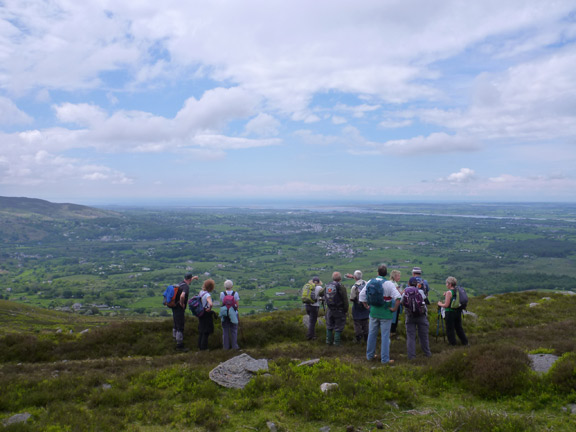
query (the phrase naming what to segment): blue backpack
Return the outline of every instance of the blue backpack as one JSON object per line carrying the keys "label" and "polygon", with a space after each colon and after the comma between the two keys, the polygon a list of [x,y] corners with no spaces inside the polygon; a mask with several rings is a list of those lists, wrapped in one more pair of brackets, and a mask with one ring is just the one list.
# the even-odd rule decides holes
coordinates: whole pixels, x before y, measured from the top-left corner
{"label": "blue backpack", "polygon": [[366,285],[366,293],[367,303],[372,306],[381,306],[385,305],[384,294],[384,289],[383,287],[384,279],[374,278],[369,281]]}
{"label": "blue backpack", "polygon": [[190,310],[194,316],[199,317],[203,316],[205,312],[205,309],[202,301],[203,293],[206,293],[206,291],[203,291],[199,294],[194,296],[189,300],[188,305]]}
{"label": "blue backpack", "polygon": [[166,289],[163,294],[163,304],[168,307],[170,308],[174,308],[178,304],[178,300],[179,288],[177,285],[169,285]]}

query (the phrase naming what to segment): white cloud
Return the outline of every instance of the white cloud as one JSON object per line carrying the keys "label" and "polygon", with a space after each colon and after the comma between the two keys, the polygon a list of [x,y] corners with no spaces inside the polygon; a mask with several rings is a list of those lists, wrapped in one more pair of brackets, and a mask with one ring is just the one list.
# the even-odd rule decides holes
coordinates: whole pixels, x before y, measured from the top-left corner
{"label": "white cloud", "polygon": [[259,114],[248,122],[245,127],[245,134],[249,135],[266,136],[274,136],[278,135],[278,131],[281,125],[281,124],[277,119],[270,115],[265,113],[261,113]]}
{"label": "white cloud", "polygon": [[101,124],[107,116],[106,112],[99,107],[87,103],[77,104],[65,103],[54,107],[57,117],[61,122],[68,123],[72,123],[81,126],[91,126],[97,124]]}
{"label": "white cloud", "polygon": [[7,98],[0,96],[0,125],[28,124],[32,122],[32,118],[24,112],[19,109],[13,101]]}
{"label": "white cloud", "polygon": [[469,108],[452,110],[438,109],[423,110],[418,114],[423,121],[449,128],[456,131],[466,131],[467,134],[486,139],[543,140],[576,136],[576,73],[576,46],[565,48],[553,54],[546,54],[534,60],[519,64],[501,73],[481,74],[475,84],[473,101]]}
{"label": "white cloud", "polygon": [[458,172],[450,174],[445,178],[441,178],[437,181],[446,182],[454,184],[464,183],[468,183],[475,180],[476,178],[474,170],[467,168],[462,168]]}
{"label": "white cloud", "polygon": [[442,132],[438,133],[433,133],[427,136],[419,136],[414,138],[398,140],[392,140],[382,143],[369,143],[369,147],[374,151],[380,153],[392,153],[404,155],[433,154],[460,152],[473,152],[480,148],[478,141],[472,138],[456,135],[451,135]]}

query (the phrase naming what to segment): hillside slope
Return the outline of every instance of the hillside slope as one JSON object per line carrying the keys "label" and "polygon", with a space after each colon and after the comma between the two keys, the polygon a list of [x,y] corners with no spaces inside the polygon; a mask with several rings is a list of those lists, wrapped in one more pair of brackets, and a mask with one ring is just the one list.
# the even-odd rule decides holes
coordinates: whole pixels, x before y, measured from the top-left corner
{"label": "hillside slope", "polygon": [[73,219],[75,218],[86,219],[109,216],[111,212],[105,211],[82,205],[66,203],[54,203],[36,198],[16,197],[0,197],[0,215],[4,216],[9,215],[23,217],[30,217],[34,216],[49,219],[61,218],[62,219]]}
{"label": "hillside slope", "polygon": [[[576,429],[576,414],[572,414],[576,400],[576,295],[534,291],[472,298],[469,307],[472,314],[464,315],[464,326],[473,347],[449,347],[444,340],[441,327],[437,338],[437,317],[434,311],[429,315],[432,358],[407,361],[403,326],[399,327],[400,339],[392,341],[391,352],[397,366],[389,367],[365,360],[365,346],[353,343],[352,322],[348,320],[341,347],[326,346],[321,337],[316,341],[305,342],[301,311],[276,312],[241,318],[239,340],[244,352],[256,359],[268,359],[269,372],[257,375],[244,390],[222,388],[208,378],[209,370],[239,353],[221,350],[221,327],[218,322],[209,342],[210,351],[174,354],[170,320],[102,324],[83,334],[55,334],[53,322],[31,329],[14,314],[27,315],[33,319],[41,310],[19,306],[16,310],[6,302],[0,302],[10,332],[0,339],[0,422],[20,413],[30,413],[26,431],[102,430],[159,431],[163,430],[214,431],[272,430],[285,431],[317,431],[326,426],[333,430],[374,431],[383,427],[390,431],[539,431],[572,431]],[[554,367],[544,375],[531,372],[528,353],[546,353],[561,356]],[[192,348],[197,338],[196,320],[189,315],[184,339]],[[324,382],[338,383],[338,388],[328,393],[319,390]],[[321,359],[312,366],[299,366],[302,360]]]}

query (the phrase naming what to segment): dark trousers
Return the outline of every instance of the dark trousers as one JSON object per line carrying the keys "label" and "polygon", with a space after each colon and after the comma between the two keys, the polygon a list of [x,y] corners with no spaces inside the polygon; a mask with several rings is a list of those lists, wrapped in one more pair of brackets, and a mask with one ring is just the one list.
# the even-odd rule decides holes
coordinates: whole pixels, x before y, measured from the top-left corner
{"label": "dark trousers", "polygon": [[356,342],[367,341],[369,332],[369,318],[364,319],[354,319],[353,322]]}
{"label": "dark trousers", "polygon": [[175,338],[178,345],[182,345],[183,341],[185,321],[185,309],[179,306],[175,306],[177,307],[172,308],[174,325],[173,328],[173,335]]}
{"label": "dark trousers", "polygon": [[450,345],[457,345],[455,333],[457,335],[463,345],[468,345],[468,340],[463,329],[462,324],[462,310],[456,310],[452,311],[445,311],[446,335],[448,339]]}
{"label": "dark trousers", "polygon": [[214,325],[213,312],[209,311],[202,315],[199,319],[198,332],[198,350],[208,350],[208,341],[209,335],[214,332]]}
{"label": "dark trousers", "polygon": [[308,327],[307,334],[306,336],[308,340],[314,339],[316,337],[315,333],[315,329],[319,312],[319,307],[306,304],[306,312],[309,318],[309,322]]}

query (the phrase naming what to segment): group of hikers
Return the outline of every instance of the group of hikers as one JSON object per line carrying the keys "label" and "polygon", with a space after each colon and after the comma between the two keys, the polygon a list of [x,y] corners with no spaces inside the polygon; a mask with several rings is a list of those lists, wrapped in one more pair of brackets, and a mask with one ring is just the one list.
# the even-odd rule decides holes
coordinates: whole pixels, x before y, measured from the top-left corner
{"label": "group of hikers", "polygon": [[[190,283],[194,280],[198,280],[198,276],[189,273],[184,276],[184,280],[178,284],[176,294],[177,300],[172,307],[173,319],[173,337],[176,342],[176,350],[183,352],[189,351],[184,342],[185,310],[189,305],[194,315],[198,317],[198,350],[207,350],[209,335],[214,332],[214,323],[215,313],[212,309],[214,304],[211,294],[215,288],[215,282],[211,279],[204,280],[200,293],[190,298]],[[233,288],[233,281],[227,279],[224,283],[224,289],[220,294],[220,302],[222,306],[219,314],[222,321],[223,339],[223,349],[239,349],[237,340],[238,332],[238,309],[239,295]]]}
{"label": "group of hikers", "polygon": [[[390,338],[394,337],[402,310],[405,314],[405,321],[408,359],[416,358],[416,339],[418,338],[423,355],[430,358],[428,310],[430,289],[426,280],[422,278],[422,270],[418,267],[412,268],[412,275],[406,287],[400,284],[401,273],[397,270],[391,271],[389,281],[387,265],[381,264],[378,268],[376,277],[365,282],[361,271],[357,270],[352,274],[345,274],[345,278],[354,279],[349,298],[340,272],[333,272],[331,281],[324,286],[319,277],[315,276],[303,286],[302,297],[308,317],[307,340],[316,340],[316,325],[321,304],[326,306],[326,344],[339,346],[351,304],[355,341],[366,343],[366,359],[372,361],[379,357],[375,354],[379,332],[381,336],[380,361],[384,364],[393,364],[394,360],[390,358]],[[173,332],[177,351],[188,351],[184,344],[185,309],[189,306],[193,314],[198,317],[198,350],[208,350],[208,336],[214,332],[215,311],[211,293],[216,287],[213,279],[204,280],[200,293],[190,298],[190,283],[199,277],[188,273],[177,287],[172,308],[174,325]],[[463,346],[469,344],[462,326],[462,308],[456,279],[448,276],[443,301],[438,301],[437,306],[446,323],[446,336],[450,345],[456,345],[456,334]],[[224,349],[238,349],[238,309],[239,295],[233,288],[233,281],[226,280],[220,296],[221,307],[219,313],[222,324]]]}
{"label": "group of hikers", "polygon": [[[408,359],[414,359],[416,355],[416,337],[425,356],[430,358],[428,310],[426,306],[431,304],[428,298],[430,288],[426,280],[422,278],[422,269],[414,266],[407,288],[400,285],[401,272],[397,270],[392,270],[389,280],[385,279],[388,273],[386,265],[382,264],[377,269],[378,275],[368,281],[363,280],[363,273],[359,269],[352,273],[344,276],[355,280],[348,297],[340,272],[333,272],[332,281],[324,286],[317,275],[303,287],[303,300],[309,320],[307,335],[308,340],[316,340],[315,328],[321,303],[326,305],[326,344],[339,346],[351,303],[356,342],[366,342],[366,357],[369,362],[377,358],[375,353],[379,332],[381,336],[381,344],[380,361],[384,364],[393,364],[394,360],[390,358],[390,339],[395,335],[401,311],[404,309]],[[456,334],[462,344],[468,346],[468,341],[462,326],[462,306],[459,302],[457,279],[448,276],[443,300],[436,302],[440,313],[445,317],[447,341],[452,345],[456,345]]]}

